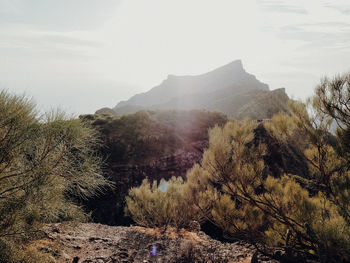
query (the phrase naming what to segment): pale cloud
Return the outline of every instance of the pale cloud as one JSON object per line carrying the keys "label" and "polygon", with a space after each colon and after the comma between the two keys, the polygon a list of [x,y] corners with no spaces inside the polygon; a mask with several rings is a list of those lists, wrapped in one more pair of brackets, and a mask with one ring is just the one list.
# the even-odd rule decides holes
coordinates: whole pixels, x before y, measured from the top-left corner
{"label": "pale cloud", "polygon": [[304,14],[304,15],[308,14],[307,10],[303,7],[290,1],[272,0],[259,0],[257,1],[259,5],[264,11],[282,13],[289,13]]}
{"label": "pale cloud", "polygon": [[311,48],[337,48],[341,47],[350,49],[350,40],[348,36],[350,35],[350,23],[316,23],[314,24],[294,24],[296,25],[282,27],[279,33],[279,37],[286,39],[293,39],[302,40],[307,42],[304,47]]}
{"label": "pale cloud", "polygon": [[121,0],[105,0],[101,1],[95,0],[32,0],[0,0],[0,23],[32,25],[41,28],[57,30],[85,30],[99,27],[105,20],[114,15],[115,7],[119,4]]}
{"label": "pale cloud", "polygon": [[341,13],[342,14],[346,15],[350,15],[350,11],[349,2],[346,0],[338,0],[336,1],[328,1],[324,3],[325,6],[329,8],[334,9]]}

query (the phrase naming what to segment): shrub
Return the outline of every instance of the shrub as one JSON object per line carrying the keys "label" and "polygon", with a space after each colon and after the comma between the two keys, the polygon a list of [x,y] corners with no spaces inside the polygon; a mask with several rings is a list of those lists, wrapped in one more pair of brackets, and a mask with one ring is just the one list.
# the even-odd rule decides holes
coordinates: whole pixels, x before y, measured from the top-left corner
{"label": "shrub", "polygon": [[[213,189],[202,192],[196,190],[201,182],[194,182],[200,168],[197,166],[191,170],[190,183],[186,183],[181,177],[177,178],[173,177],[167,182],[161,179],[159,186],[155,180],[152,185],[146,179],[142,182],[141,186],[130,189],[129,194],[126,198],[127,207],[126,212],[131,216],[134,221],[140,225],[150,227],[163,227],[172,226],[178,228],[190,228],[192,221],[196,221],[201,223],[206,219],[210,212],[211,208],[211,204],[210,200],[216,195]],[[160,189],[160,185],[168,185],[167,189]]]}
{"label": "shrub", "polygon": [[85,220],[86,216],[83,211],[73,200],[84,198],[97,194],[108,184],[102,175],[100,169],[101,159],[94,150],[98,142],[96,132],[79,120],[66,117],[62,112],[51,112],[42,117],[37,114],[34,104],[24,96],[12,95],[5,91],[0,91],[0,242],[13,243],[20,243],[34,238],[40,229],[43,223],[56,222],[64,220]]}
{"label": "shrub", "polygon": [[[284,248],[290,257],[295,251],[305,256],[316,257],[322,262],[348,262],[349,258],[350,245],[349,226],[344,213],[349,191],[346,184],[348,177],[341,176],[342,183],[334,183],[337,177],[333,175],[331,182],[332,187],[338,186],[339,192],[337,201],[328,190],[326,182],[321,176],[327,176],[327,169],[334,169],[337,165],[342,164],[341,157],[337,157],[335,152],[331,145],[327,143],[326,136],[319,140],[315,136],[324,136],[324,132],[318,132],[309,127],[311,133],[305,158],[315,161],[310,168],[311,179],[305,178],[311,185],[317,182],[324,182],[324,187],[321,187],[317,194],[313,195],[299,184],[292,175],[286,175],[279,178],[274,178],[265,174],[263,158],[265,146],[253,141],[255,124],[249,120],[242,123],[230,122],[223,128],[216,127],[210,131],[209,148],[204,152],[200,172],[209,184],[215,185],[219,191],[218,197],[212,211],[212,219],[224,232],[228,236],[234,239],[239,239],[243,238],[255,244]],[[316,143],[321,141],[326,144],[315,149],[311,143],[311,137]],[[275,125],[275,131],[283,133],[284,130]],[[323,174],[319,171],[322,163],[324,165]],[[321,148],[323,155],[316,155]],[[280,117],[278,123],[283,123]],[[271,126],[275,124],[273,119]]]}

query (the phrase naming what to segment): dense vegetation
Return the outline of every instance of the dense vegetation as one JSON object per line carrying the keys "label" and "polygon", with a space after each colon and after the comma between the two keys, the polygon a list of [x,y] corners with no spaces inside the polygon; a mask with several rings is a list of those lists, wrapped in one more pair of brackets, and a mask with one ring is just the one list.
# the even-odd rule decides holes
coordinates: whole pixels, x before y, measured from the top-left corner
{"label": "dense vegetation", "polygon": [[[293,260],[298,263],[308,259],[316,259],[321,262],[350,262],[350,255],[350,201],[350,169],[349,148],[350,112],[349,108],[350,94],[350,74],[333,78],[332,80],[325,78],[316,89],[315,96],[306,103],[290,102],[290,114],[276,114],[272,120],[264,124],[269,133],[278,141],[294,144],[300,151],[309,168],[309,175],[305,177],[288,174],[276,178],[268,174],[264,160],[266,146],[253,138],[257,124],[250,121],[239,122],[233,121],[226,124],[224,128],[216,127],[209,132],[209,147],[205,152],[200,166],[194,168],[197,175],[196,187],[190,187],[196,195],[200,194],[206,198],[198,200],[185,197],[189,203],[181,206],[183,210],[193,210],[193,204],[201,216],[210,220],[223,229],[226,235],[234,239],[244,239],[251,242],[264,253],[280,260]],[[130,197],[127,199],[129,210],[137,222],[142,221],[140,215],[158,219],[167,214],[169,205],[160,206],[165,209],[148,210],[146,215],[141,207],[147,206],[157,192],[157,184],[151,189],[145,181],[141,187],[130,189]],[[193,169],[188,174],[188,181],[180,184],[183,189],[192,184]],[[171,195],[162,194],[162,202],[172,204]],[[334,122],[338,123],[335,137],[331,132],[331,128]],[[173,179],[169,183],[169,189],[178,185],[177,180]],[[160,221],[163,225],[170,224],[177,226],[173,221]],[[281,248],[283,252],[273,253],[271,248]],[[145,187],[151,191],[142,191]],[[147,225],[145,219],[142,224]]]}
{"label": "dense vegetation", "polygon": [[159,182],[162,178],[169,179],[174,175],[184,177],[193,164],[200,161],[203,151],[207,147],[208,137],[208,129],[216,125],[223,126],[227,121],[227,117],[221,113],[196,110],[188,111],[178,111],[168,110],[166,111],[143,111],[133,114],[121,116],[116,116],[105,114],[84,115],[80,118],[87,121],[100,132],[103,142],[100,147],[100,151],[105,160],[104,174],[115,183],[115,189],[106,191],[104,195],[86,202],[86,207],[92,212],[92,216],[95,222],[113,225],[128,225],[131,221],[129,217],[124,216],[125,198],[130,188],[141,184],[144,179],[148,177],[150,181],[156,180]]}
{"label": "dense vegetation", "polygon": [[[119,116],[115,114],[111,115],[106,111],[100,110],[97,114],[80,116],[84,120],[90,122],[96,129],[100,131],[102,142],[100,151],[106,161],[104,173],[111,180],[115,182],[115,189],[104,194],[97,198],[90,199],[86,204],[86,208],[92,213],[92,217],[95,222],[112,225],[127,225],[131,223],[130,218],[124,215],[125,198],[130,188],[140,185],[144,179],[148,178],[151,183],[156,179],[158,183],[163,178],[167,180],[173,176],[185,178],[186,172],[192,168],[194,164],[200,162],[204,151],[208,146],[208,130],[216,125],[223,127],[227,121],[227,117],[221,113],[196,110],[186,111],[175,111],[171,110],[157,111],[141,111],[134,114]],[[266,153],[263,157],[267,169],[270,174],[277,177],[284,173],[293,173],[304,177],[308,175],[308,169],[300,151],[291,143],[278,141],[267,132],[263,125],[259,125],[255,132],[255,140],[262,140],[266,147]],[[210,233],[214,234],[214,228],[207,223],[204,227]]]}
{"label": "dense vegetation", "polygon": [[212,205],[212,200],[216,193],[214,187],[209,187],[204,191],[203,187],[207,188],[207,182],[203,181],[209,179],[201,174],[199,166],[195,166],[188,174],[186,183],[181,177],[172,177],[168,182],[161,180],[159,186],[155,180],[151,186],[147,179],[144,180],[140,187],[130,189],[129,195],[126,199],[127,203],[127,207],[126,212],[130,214],[135,222],[141,225],[151,227],[173,226],[177,228],[191,228],[195,222],[202,223],[206,221],[206,215],[210,212]]}
{"label": "dense vegetation", "polygon": [[98,143],[96,132],[78,119],[67,118],[62,112],[52,112],[40,117],[33,103],[25,97],[13,95],[1,90],[0,95],[0,262],[49,262],[49,259],[40,253],[26,246],[28,241],[38,236],[43,223],[78,220],[86,220],[87,217],[76,201],[98,194],[103,188],[109,184],[101,174],[100,166],[101,158],[96,154],[95,150]]}
{"label": "dense vegetation", "polygon": [[217,124],[221,125],[227,121],[226,115],[218,112],[210,112],[197,110],[187,111],[140,111],[134,114],[120,116],[106,115],[82,115],[81,118],[88,121],[101,132],[105,140],[104,149],[109,159],[114,160],[115,164],[126,164],[130,165],[134,164],[141,165],[149,162],[162,156],[166,156],[173,153],[177,149],[183,147],[190,147],[190,143],[197,140],[202,140],[208,137],[207,133],[208,127],[212,127]]}

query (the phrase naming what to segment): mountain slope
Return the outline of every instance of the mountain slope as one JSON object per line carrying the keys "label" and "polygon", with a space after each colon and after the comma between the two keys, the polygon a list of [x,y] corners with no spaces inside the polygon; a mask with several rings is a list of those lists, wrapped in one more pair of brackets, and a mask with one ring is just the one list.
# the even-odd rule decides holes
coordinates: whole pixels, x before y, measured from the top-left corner
{"label": "mountain slope", "polygon": [[[258,99],[256,95],[269,96],[270,92],[268,86],[256,79],[256,77],[246,72],[243,68],[241,60],[237,60],[217,69],[201,75],[193,76],[177,76],[169,75],[168,78],[159,85],[144,93],[135,95],[128,100],[120,102],[114,109],[118,114],[125,114],[134,113],[143,109],[186,109],[184,110],[197,109],[212,110],[220,111],[231,117],[251,117],[249,116],[241,116],[248,112],[240,109],[247,104],[251,104]],[[287,96],[284,92],[282,103],[285,103]],[[267,118],[271,116],[265,115],[261,118]],[[271,104],[276,104],[274,100]],[[266,112],[266,109],[261,112]]]}
{"label": "mountain slope", "polygon": [[[207,94],[197,94],[175,98],[163,104],[155,105],[149,108],[154,110],[161,109],[180,109],[187,110],[196,109],[222,112],[232,118],[241,119],[248,117],[252,119],[263,119],[272,118],[273,114],[282,111],[287,111],[287,102],[289,98],[284,89],[282,88],[271,91],[268,90],[254,89],[246,91],[239,91],[235,93],[229,91],[229,89],[223,89]],[[127,106],[118,109],[121,115],[122,114],[121,109],[124,114]]]}

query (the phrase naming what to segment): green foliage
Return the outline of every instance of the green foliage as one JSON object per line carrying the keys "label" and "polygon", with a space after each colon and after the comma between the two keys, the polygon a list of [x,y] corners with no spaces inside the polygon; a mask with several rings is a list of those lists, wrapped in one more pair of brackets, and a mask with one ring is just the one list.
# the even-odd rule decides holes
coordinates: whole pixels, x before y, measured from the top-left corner
{"label": "green foliage", "polygon": [[266,148],[254,139],[254,130],[256,126],[253,122],[245,121],[241,123],[235,122],[230,122],[223,128],[216,127],[209,132],[209,147],[204,153],[202,163],[202,172],[206,174],[207,181],[219,187],[220,195],[212,211],[212,219],[225,233],[233,238],[244,238],[254,243],[260,242],[269,246],[286,248],[286,251],[297,251],[305,255],[315,254],[321,262],[348,262],[350,247],[349,225],[347,221],[347,215],[349,200],[349,181],[348,172],[344,173],[346,158],[339,156],[331,143],[330,136],[326,129],[329,125],[329,119],[325,116],[318,117],[310,115],[303,104],[291,104],[292,115],[278,115],[270,122],[266,124],[271,133],[280,140],[294,140],[297,134],[303,134],[306,143],[299,146],[305,150],[304,157],[309,162],[310,178],[305,178],[307,186],[317,190],[318,194],[313,195],[305,188],[295,181],[294,176],[286,175],[280,178],[274,178],[265,175],[263,156]]}
{"label": "green foliage", "polygon": [[259,210],[254,208],[247,198],[247,196],[254,195],[256,190],[263,182],[263,163],[262,158],[265,148],[261,145],[256,146],[252,145],[249,147],[254,137],[253,131],[256,126],[256,123],[246,120],[241,124],[234,122],[230,122],[226,124],[224,128],[216,127],[209,131],[209,148],[204,152],[202,163],[203,170],[210,175],[210,181],[220,185],[222,193],[215,206],[212,212],[213,219],[225,232],[235,238],[241,237],[252,238],[257,238],[257,231],[261,226],[263,222],[262,214]]}
{"label": "green foliage", "polygon": [[[304,153],[304,159],[308,162],[309,168],[310,178],[306,178],[306,184],[309,190],[313,192],[322,192],[327,198],[331,202],[338,207],[338,211],[344,218],[350,224],[349,187],[349,169],[350,165],[349,144],[349,129],[347,117],[347,110],[343,101],[349,99],[349,94],[346,90],[349,76],[342,77],[337,77],[332,81],[325,78],[316,89],[316,95],[305,104],[294,102],[290,103],[292,112],[290,116],[283,115],[274,117],[271,123],[265,126],[272,131],[276,138],[288,141],[299,147]],[[330,132],[333,122],[340,123],[337,130],[335,139]],[[294,123],[291,129],[285,130],[282,135],[277,132],[282,130],[281,126],[287,123]],[[299,145],[295,139],[296,133],[304,139],[304,145]]]}
{"label": "green foliage", "polygon": [[262,227],[263,223],[263,214],[261,210],[249,204],[249,202],[244,202],[236,203],[230,195],[226,194],[222,194],[215,204],[213,208],[212,213],[213,222],[223,230],[226,238],[241,239],[253,239],[251,238],[259,239],[261,235],[257,231]]}
{"label": "green foliage", "polygon": [[227,120],[226,116],[220,113],[195,110],[189,111],[148,111],[144,110],[133,114],[121,116],[104,115],[83,115],[81,118],[88,121],[104,135],[106,141],[104,149],[109,157],[113,162],[118,164],[139,165],[147,164],[163,156],[173,155],[174,149],[184,148],[188,147],[188,144],[196,140],[205,140],[208,136],[208,128],[212,127],[216,124],[224,124]]}
{"label": "green foliage", "polygon": [[100,192],[108,183],[101,174],[100,168],[101,158],[95,153],[94,149],[98,143],[96,132],[78,119],[67,118],[62,112],[51,112],[39,118],[35,110],[35,105],[26,98],[10,94],[1,90],[0,95],[0,241],[14,242],[20,240],[27,240],[35,237],[43,223],[54,222],[65,220],[85,220],[86,216],[81,209],[73,200],[87,198]]}
{"label": "green foliage", "polygon": [[336,133],[337,137],[337,143],[338,147],[337,149],[338,153],[340,156],[344,156],[346,159],[350,159],[350,128],[348,127],[345,129],[338,129]]}
{"label": "green foliage", "polygon": [[[126,212],[131,215],[134,221],[140,225],[150,227],[163,227],[172,226],[178,229],[183,228],[190,228],[192,222],[195,221],[202,223],[208,216],[212,208],[210,200],[215,199],[215,190],[212,188],[204,190],[197,189],[207,185],[198,181],[198,177],[200,166],[195,166],[191,171],[189,183],[185,183],[181,177],[177,178],[173,177],[167,182],[162,179],[159,185],[154,181],[152,185],[145,179],[142,184],[138,187],[130,189],[129,194],[126,198],[127,205]],[[167,189],[160,189],[160,185],[167,185]]]}
{"label": "green foliage", "polygon": [[318,110],[329,116],[338,123],[339,128],[348,127],[350,126],[350,110],[349,106],[350,96],[350,74],[345,74],[343,75],[337,75],[332,79],[326,78],[322,79],[321,83],[317,86],[316,90],[316,94],[313,99],[313,103]]}
{"label": "green foliage", "polygon": [[27,246],[21,242],[22,243],[16,243],[6,240],[0,239],[0,263],[53,263],[57,261],[48,253],[46,253],[35,247],[31,246]]}
{"label": "green foliage", "polygon": [[235,189],[244,191],[248,193],[253,193],[255,188],[259,186],[262,181],[264,165],[262,157],[265,150],[264,146],[260,144],[256,146],[251,144],[249,147],[248,144],[252,142],[254,135],[253,131],[257,124],[251,121],[245,120],[242,125],[237,122],[229,122],[223,127],[225,128],[216,127],[209,131],[209,147],[203,155],[202,166],[210,175],[214,180],[226,186],[222,189],[226,192],[230,191],[235,192]]}

